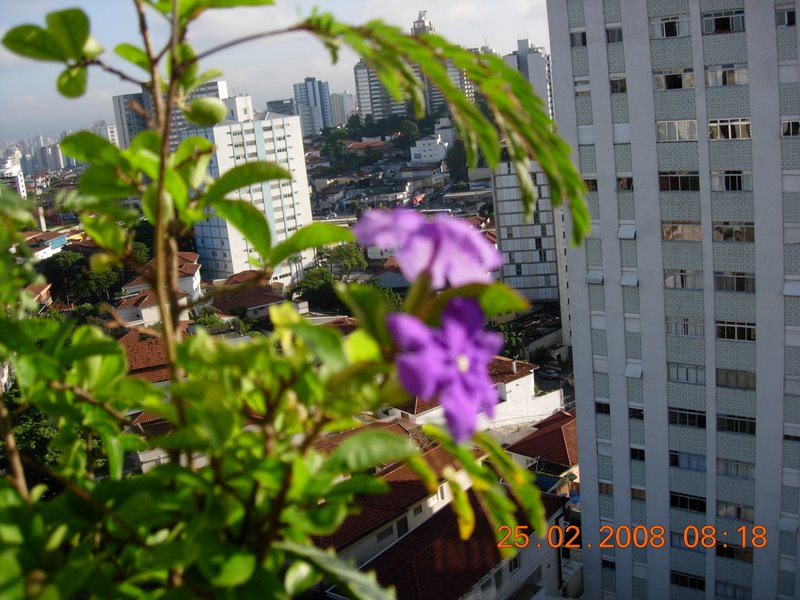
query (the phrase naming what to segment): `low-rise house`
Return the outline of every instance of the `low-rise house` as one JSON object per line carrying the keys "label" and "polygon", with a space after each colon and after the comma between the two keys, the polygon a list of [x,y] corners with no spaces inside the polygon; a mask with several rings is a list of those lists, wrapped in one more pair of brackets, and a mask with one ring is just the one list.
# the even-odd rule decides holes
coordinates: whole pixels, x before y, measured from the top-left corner
{"label": "low-rise house", "polygon": [[435,134],[422,137],[416,141],[414,145],[410,148],[411,164],[438,163],[445,160],[448,148],[448,144],[442,140],[441,135]]}
{"label": "low-rise house", "polygon": [[[255,320],[268,316],[270,305],[279,304],[287,301],[284,296],[273,290],[268,283],[250,285],[262,274],[257,271],[251,270],[237,273],[226,279],[222,285],[215,289],[215,298],[212,302],[212,309],[224,320],[229,320],[243,316]],[[234,288],[226,293],[226,287]],[[237,289],[232,286],[243,286]]]}
{"label": "low-rise house", "polygon": [[67,236],[65,232],[51,231],[29,231],[20,233],[24,241],[29,247],[34,263],[46,259],[61,251],[67,242]]}
{"label": "low-rise house", "polygon": [[[484,430],[511,425],[538,422],[563,408],[563,391],[559,389],[537,395],[535,386],[534,371],[537,366],[527,362],[509,359],[501,356],[495,356],[489,367],[490,376],[497,389],[500,400],[491,419],[485,415],[479,415],[477,426],[479,430]],[[390,416],[398,416],[417,424],[428,423],[445,423],[444,410],[438,399],[427,402],[417,398],[403,407],[390,407],[385,412]]]}
{"label": "low-rise house", "polygon": [[[190,252],[177,252],[178,272],[178,288],[194,301],[200,296],[200,287],[201,279],[200,274],[201,266],[199,262],[199,254]],[[142,265],[142,274],[128,281],[123,287],[123,294],[134,294],[149,289],[150,286],[145,276],[152,273],[155,268],[155,258]]]}
{"label": "low-rise house", "polygon": [[[161,322],[161,315],[156,293],[150,289],[146,289],[119,299],[115,307],[119,318],[127,327],[143,325],[148,326]],[[181,306],[185,307],[188,294],[180,290],[177,293]],[[188,311],[184,308],[181,312],[180,320],[188,320]]]}
{"label": "low-rise house", "polygon": [[51,284],[46,282],[39,284],[30,284],[24,289],[32,296],[34,300],[40,304],[40,313],[44,311],[52,305],[53,301],[51,295]]}

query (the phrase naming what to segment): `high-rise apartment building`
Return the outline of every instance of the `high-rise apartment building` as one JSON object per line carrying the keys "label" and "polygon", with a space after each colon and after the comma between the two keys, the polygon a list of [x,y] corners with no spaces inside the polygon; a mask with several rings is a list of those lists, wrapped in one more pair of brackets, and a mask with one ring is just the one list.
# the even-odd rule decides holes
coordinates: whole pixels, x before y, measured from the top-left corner
{"label": "high-rise apartment building", "polygon": [[800,508],[800,106],[796,2],[745,0],[548,0],[555,114],[560,134],[572,145],[587,187],[593,229],[584,244],[567,252],[581,468],[582,534],[586,598],[800,598],[798,527]]}
{"label": "high-rise apartment building", "polygon": [[354,67],[354,74],[356,89],[356,98],[359,114],[363,123],[369,114],[376,121],[395,115],[404,116],[408,114],[408,108],[405,101],[397,101],[390,96],[373,69],[369,67],[364,59],[360,59]]}
{"label": "high-rise apartment building", "polygon": [[334,127],[344,125],[352,114],[356,113],[356,102],[355,95],[346,91],[342,93],[335,93],[331,94],[332,123]]}
{"label": "high-rise apartment building", "polygon": [[[276,243],[287,239],[294,231],[312,221],[310,201],[305,165],[300,118],[272,113],[254,113],[250,96],[237,96],[223,100],[229,109],[229,118],[210,128],[188,128],[178,131],[181,139],[197,135],[211,140],[217,147],[210,165],[210,176],[217,178],[234,167],[245,163],[263,160],[274,162],[284,167],[292,173],[292,180],[265,181],[228,196],[248,200],[265,214],[272,230],[272,240]],[[239,232],[222,218],[211,216],[195,226],[196,243],[204,277],[212,279],[226,278],[238,272],[252,268],[248,260],[254,251]],[[272,279],[285,283],[297,280],[303,270],[313,259],[313,250],[304,252],[299,263],[285,263],[276,268]]]}
{"label": "high-rise apartment building", "polygon": [[131,140],[140,132],[147,129],[147,121],[141,113],[134,109],[136,106],[144,108],[145,101],[142,93],[128,94],[115,96],[112,98],[114,109],[117,139],[119,147],[123,149],[129,148]]}
{"label": "high-rise apartment building", "polygon": [[293,84],[295,106],[301,120],[302,131],[304,137],[318,135],[323,128],[334,126],[328,82],[319,81],[312,77],[306,77],[304,82]]}
{"label": "high-rise apartment building", "polygon": [[[570,343],[567,293],[566,250],[563,209],[553,207],[549,193],[549,187],[539,166],[533,162],[531,172],[537,187],[538,199],[531,223],[525,222],[521,190],[518,184],[514,164],[504,161],[498,166],[492,177],[498,248],[503,254],[504,258],[501,276],[505,283],[536,304],[544,302],[560,302],[560,310],[562,317],[562,340],[566,345]],[[552,104],[549,59],[542,49],[532,47],[527,40],[518,40],[518,51],[504,57],[505,62],[518,71],[529,81],[535,92],[548,107]]]}
{"label": "high-rise apartment building", "polygon": [[295,103],[294,98],[287,98],[289,99],[284,99],[268,101],[266,106],[267,112],[276,113],[286,115],[298,115]]}
{"label": "high-rise apartment building", "polygon": [[117,129],[115,125],[107,125],[106,121],[100,120],[93,123],[91,131],[97,135],[107,140],[119,148],[119,142],[117,134]]}

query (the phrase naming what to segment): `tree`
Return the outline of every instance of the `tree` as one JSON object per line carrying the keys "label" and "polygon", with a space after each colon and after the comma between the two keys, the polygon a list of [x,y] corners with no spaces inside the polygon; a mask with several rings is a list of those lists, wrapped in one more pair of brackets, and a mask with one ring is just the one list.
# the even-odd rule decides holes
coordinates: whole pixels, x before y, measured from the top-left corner
{"label": "tree", "polygon": [[467,158],[464,143],[460,140],[456,140],[451,148],[447,151],[446,160],[447,167],[450,174],[451,181],[456,182],[469,182]]}
{"label": "tree", "polygon": [[301,299],[307,301],[312,309],[335,312],[339,313],[347,310],[337,296],[334,288],[335,280],[330,271],[324,268],[316,267],[306,271],[305,275],[295,289],[300,295]]}
{"label": "tree", "polygon": [[498,329],[504,340],[504,345],[502,351],[502,355],[509,358],[516,359],[524,356],[525,348],[524,339],[522,335],[507,324],[501,324]]}
{"label": "tree", "polygon": [[52,285],[51,294],[55,300],[69,304],[80,303],[92,303],[110,300],[123,284],[123,269],[115,267],[103,272],[90,271],[89,260],[81,254],[67,251],[62,251],[39,262],[37,268]]}
{"label": "tree", "polygon": [[478,210],[479,217],[487,218],[494,218],[494,206],[493,202],[486,202],[481,204]]}
{"label": "tree", "polygon": [[359,113],[353,113],[348,119],[345,128],[348,134],[352,136],[361,128],[361,121]]}
{"label": "tree", "polygon": [[140,266],[144,264],[150,259],[150,250],[146,243],[134,241],[132,245],[132,256]]}
{"label": "tree", "polygon": [[403,120],[400,126],[399,135],[394,142],[397,147],[404,149],[409,149],[420,137],[419,129],[416,123],[410,120]]}
{"label": "tree", "polygon": [[348,277],[353,270],[363,270],[367,268],[367,262],[364,256],[364,251],[358,245],[351,243],[336,246],[330,250],[330,264],[335,268],[342,278]]}

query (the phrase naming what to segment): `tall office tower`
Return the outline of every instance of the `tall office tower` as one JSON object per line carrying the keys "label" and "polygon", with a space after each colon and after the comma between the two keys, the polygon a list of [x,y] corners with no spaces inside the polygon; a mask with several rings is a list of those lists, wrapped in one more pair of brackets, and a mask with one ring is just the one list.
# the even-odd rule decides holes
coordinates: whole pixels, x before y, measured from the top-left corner
{"label": "tall office tower", "polygon": [[24,200],[27,196],[27,192],[25,184],[25,177],[22,169],[19,163],[12,158],[4,159],[2,167],[0,167],[0,184],[14,191]]}
{"label": "tall office tower", "polygon": [[112,125],[107,125],[106,121],[101,120],[95,122],[91,127],[92,132],[119,147],[119,143],[116,126]]}
{"label": "tall office tower", "polygon": [[356,108],[355,95],[347,92],[331,94],[331,102],[333,126],[336,127],[346,124],[349,117],[356,112]]}
{"label": "tall office tower", "polygon": [[[561,302],[562,324],[562,339],[565,344],[569,344],[569,325],[566,280],[566,247],[564,233],[563,209],[552,206],[545,178],[538,165],[533,164],[531,173],[537,185],[538,199],[532,222],[526,223],[514,164],[503,161],[493,173],[493,186],[499,250],[504,254],[504,264],[501,271],[502,280],[536,304],[544,302]],[[549,58],[542,50],[531,47],[527,40],[518,40],[519,50],[503,58],[511,67],[518,70],[529,81],[535,92],[549,106],[551,102],[551,90]]]}
{"label": "tall office tower", "polygon": [[140,113],[133,109],[133,106],[139,106],[144,108],[145,103],[144,94],[140,93],[134,94],[127,94],[115,96],[112,98],[114,110],[118,143],[119,147],[123,149],[129,148],[131,140],[140,132],[147,129],[147,123],[145,118]]}
{"label": "tall office tower", "polygon": [[356,97],[359,114],[363,123],[369,114],[375,121],[387,118],[393,115],[407,116],[408,112],[408,107],[405,101],[396,101],[388,93],[380,81],[374,70],[369,67],[363,58],[354,67],[354,73],[356,88]]}
{"label": "tall office tower", "polygon": [[298,114],[293,97],[288,99],[276,100],[268,101],[266,106],[267,112],[275,113],[292,116]]}
{"label": "tall office tower", "polygon": [[[222,100],[228,105],[230,118],[211,128],[188,128],[178,131],[181,139],[196,135],[212,140],[217,148],[210,165],[211,176],[217,178],[234,167],[249,162],[264,160],[275,162],[292,172],[292,180],[268,181],[238,191],[238,197],[249,201],[265,214],[270,224],[274,243],[285,240],[301,226],[311,223],[312,218],[304,156],[300,118],[267,112],[254,114],[250,96],[239,96]],[[205,277],[212,279],[226,278],[238,272],[252,268],[247,260],[253,250],[238,231],[221,218],[212,216],[195,227],[197,248]],[[313,259],[313,251],[305,251],[299,263],[284,263],[274,271],[273,280],[287,283],[298,280],[303,268],[309,266]]]}
{"label": "tall office tower", "polygon": [[[574,148],[586,184],[593,228],[585,244],[568,252],[581,475],[582,534],[586,598],[800,598],[798,528],[800,497],[800,111],[796,4],[755,0],[603,0],[548,0],[555,106],[559,131]],[[617,550],[599,548],[602,525],[612,525],[618,545]],[[643,526],[638,535],[639,549],[627,542],[625,527]],[[701,530],[700,546],[695,540],[693,526]]]}
{"label": "tall office tower", "polygon": [[[446,108],[446,102],[442,93],[432,82],[422,75],[417,65],[411,65],[414,72],[423,82],[425,87],[426,109],[429,114]],[[475,90],[473,82],[466,77],[465,71],[456,67],[451,61],[446,61],[446,67],[448,76],[455,86],[463,92],[471,102],[475,100]],[[425,34],[434,33],[435,29],[431,21],[427,19],[427,11],[423,10],[418,13],[418,18],[413,23],[410,31],[413,38]]]}
{"label": "tall office tower", "polygon": [[312,77],[308,77],[301,83],[293,84],[295,105],[301,120],[301,124],[304,138],[306,136],[318,135],[323,128],[333,127],[333,120],[328,82],[319,81]]}

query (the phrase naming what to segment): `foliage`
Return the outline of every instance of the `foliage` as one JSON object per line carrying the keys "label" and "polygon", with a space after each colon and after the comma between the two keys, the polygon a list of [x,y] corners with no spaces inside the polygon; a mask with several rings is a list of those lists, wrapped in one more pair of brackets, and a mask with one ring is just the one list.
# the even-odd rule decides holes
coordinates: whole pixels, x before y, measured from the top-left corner
{"label": "foliage", "polygon": [[225,321],[216,314],[209,311],[205,311],[191,317],[192,322],[207,328],[219,327],[225,325]]}
{"label": "foliage", "polygon": [[494,206],[493,202],[486,202],[481,204],[478,210],[478,215],[484,218],[494,218]]}
{"label": "foliage", "polygon": [[413,121],[406,119],[401,122],[399,130],[399,135],[395,138],[394,142],[397,147],[404,149],[409,149],[420,137],[420,133],[417,124]]}
{"label": "foliage", "polygon": [[461,140],[456,140],[451,148],[448,149],[446,156],[446,162],[448,170],[450,174],[451,181],[456,182],[469,182],[467,157],[464,145]]}
{"label": "foliage", "polygon": [[340,313],[345,312],[345,307],[336,294],[334,286],[335,280],[331,272],[327,269],[320,267],[316,267],[306,271],[305,276],[295,289],[300,294],[300,298],[308,302],[311,309],[315,310],[335,312]]}
{"label": "foliage", "polygon": [[[0,341],[0,362],[12,362],[22,404],[29,409],[31,440],[54,434],[48,445],[25,442],[25,428],[15,435],[14,395],[0,395],[0,425],[8,474],[0,480],[0,589],[6,598],[283,598],[301,594],[324,581],[359,599],[392,597],[374,578],[312,543],[332,533],[357,509],[359,496],[387,491],[384,482],[367,474],[380,465],[405,460],[433,494],[440,483],[412,441],[370,428],[352,434],[326,456],[314,449],[322,435],[357,427],[356,415],[409,401],[398,380],[395,358],[399,349],[387,330],[387,316],[397,309],[380,290],[368,285],[334,286],[330,272],[312,268],[303,284],[303,294],[334,293],[360,325],[349,337],[303,320],[288,303],[272,306],[272,332],[234,346],[201,330],[189,338],[182,335],[175,268],[181,239],[211,212],[231,222],[255,251],[253,264],[268,279],[276,267],[306,249],[354,240],[351,231],[321,223],[302,228],[285,241],[272,240],[265,215],[237,197],[237,190],[292,175],[273,163],[245,163],[212,180],[208,172],[213,146],[206,137],[189,137],[170,153],[170,119],[176,107],[195,123],[210,124],[223,116],[218,101],[188,98],[188,93],[220,73],[200,70],[201,61],[254,35],[198,53],[187,43],[189,25],[207,10],[271,4],[271,0],[134,0],[144,45],[120,44],[113,51],[129,65],[126,71],[109,65],[80,8],[48,13],[44,24],[7,28],[2,41],[13,53],[59,64],[58,91],[70,98],[85,94],[90,68],[107,71],[150,92],[152,129],[138,134],[125,151],[86,131],[64,138],[62,152],[89,165],[65,207],[79,215],[86,232],[101,249],[88,263],[68,256],[40,267],[73,300],[109,291],[111,279],[143,257],[139,241],[151,249],[153,286],[162,322],[138,333],[160,339],[170,381],[160,387],[129,375],[123,347],[97,327],[31,316],[38,308],[23,288],[40,279],[16,232],[32,223],[30,206],[0,186]],[[419,116],[424,113],[422,87],[409,64],[413,64],[446,95],[470,165],[481,151],[493,168],[501,156],[501,136],[517,168],[528,211],[534,199],[528,166],[534,158],[547,175],[554,203],[569,201],[577,240],[585,233],[588,217],[580,196],[583,189],[568,152],[527,83],[497,58],[472,55],[434,35],[412,38],[376,20],[358,28],[317,13],[290,28],[262,35],[304,30],[319,38],[335,56],[343,44],[363,55],[395,98],[408,94]],[[520,513],[543,534],[543,510],[530,476],[483,433],[470,440],[493,463],[493,470],[476,461],[473,450],[438,427],[424,431],[459,463],[493,525],[515,526]],[[435,293],[425,271],[413,282],[402,308],[426,327],[438,328],[448,307],[461,297],[488,316],[524,309],[525,301],[501,284],[472,284]],[[441,58],[446,56],[483,90],[491,120],[465,99],[451,83]],[[123,478],[124,456],[135,451],[165,451],[167,461],[144,473]],[[476,520],[458,479],[448,477],[462,536],[469,534]],[[127,417],[138,409],[162,417],[170,434],[146,436]],[[148,25],[152,10],[164,16],[172,29],[164,47],[154,47]],[[148,226],[116,200],[138,195]],[[32,461],[48,483],[33,488],[23,461]],[[94,471],[104,461],[107,476],[95,480]]]}
{"label": "foliage", "polygon": [[333,247],[329,252],[329,257],[330,265],[344,278],[348,277],[353,270],[363,270],[367,268],[367,262],[364,256],[364,251],[355,244],[351,243],[349,244],[343,244]]}
{"label": "foliage", "polygon": [[121,268],[113,267],[103,272],[90,270],[89,259],[78,253],[66,251],[62,251],[48,258],[41,261],[37,264],[37,268],[52,285],[51,294],[54,299],[67,304],[82,303],[96,303],[102,301],[107,301],[114,296],[124,283],[123,272]]}
{"label": "foliage", "polygon": [[512,327],[507,324],[502,324],[497,328],[499,333],[503,336],[504,342],[504,346],[502,352],[503,356],[514,359],[524,357],[525,349],[524,337]]}

